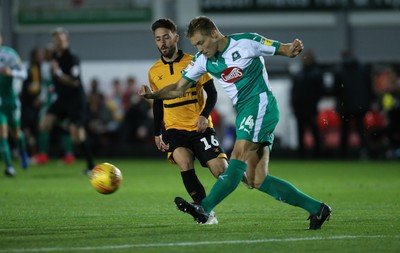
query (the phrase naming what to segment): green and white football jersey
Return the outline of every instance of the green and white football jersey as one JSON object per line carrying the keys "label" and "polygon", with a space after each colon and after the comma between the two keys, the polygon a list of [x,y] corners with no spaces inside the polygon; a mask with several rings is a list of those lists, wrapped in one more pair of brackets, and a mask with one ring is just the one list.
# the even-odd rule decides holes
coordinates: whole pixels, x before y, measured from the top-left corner
{"label": "green and white football jersey", "polygon": [[268,94],[272,94],[267,72],[265,68],[263,56],[272,56],[277,54],[280,43],[276,41],[270,40],[256,33],[242,33],[228,36],[228,42],[224,50],[211,58],[207,58],[202,53],[197,53],[190,64],[183,70],[183,77],[192,82],[196,82],[201,76],[207,72],[218,79],[219,83],[227,93],[231,100],[234,106],[245,103],[249,99],[269,90]]}
{"label": "green and white football jersey", "polygon": [[19,56],[14,49],[4,46],[0,46],[0,70],[8,66],[12,71],[12,76],[6,76],[0,73],[0,105],[18,105],[19,101],[13,86],[14,78],[25,79],[27,74]]}

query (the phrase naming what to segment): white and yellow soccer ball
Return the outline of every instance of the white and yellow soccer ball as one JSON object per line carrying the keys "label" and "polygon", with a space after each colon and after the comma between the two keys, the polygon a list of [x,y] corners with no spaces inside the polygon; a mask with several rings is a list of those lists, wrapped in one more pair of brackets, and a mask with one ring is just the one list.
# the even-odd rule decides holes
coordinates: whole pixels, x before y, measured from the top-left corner
{"label": "white and yellow soccer ball", "polygon": [[122,182],[123,177],[121,171],[115,166],[109,163],[103,163],[96,165],[94,169],[93,167],[90,179],[91,184],[96,191],[103,194],[110,194],[115,192],[120,186]]}

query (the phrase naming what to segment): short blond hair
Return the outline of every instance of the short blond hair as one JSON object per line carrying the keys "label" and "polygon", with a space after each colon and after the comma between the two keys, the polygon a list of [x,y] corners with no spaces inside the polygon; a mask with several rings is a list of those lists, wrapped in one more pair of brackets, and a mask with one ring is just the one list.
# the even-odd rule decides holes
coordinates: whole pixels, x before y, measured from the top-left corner
{"label": "short blond hair", "polygon": [[186,36],[189,38],[193,36],[195,32],[199,32],[204,35],[211,35],[211,31],[214,30],[218,30],[218,29],[214,22],[209,18],[205,16],[198,16],[192,20],[188,26],[187,33],[186,31]]}

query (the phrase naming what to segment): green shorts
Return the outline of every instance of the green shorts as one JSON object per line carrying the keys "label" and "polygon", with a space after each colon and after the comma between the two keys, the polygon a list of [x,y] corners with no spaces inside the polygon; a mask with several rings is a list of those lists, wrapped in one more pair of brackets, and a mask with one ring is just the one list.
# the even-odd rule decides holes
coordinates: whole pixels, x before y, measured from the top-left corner
{"label": "green shorts", "polygon": [[274,137],[273,132],[279,120],[280,115],[277,103],[275,98],[271,92],[265,92],[252,98],[244,103],[237,105],[236,130],[236,140],[247,140],[254,143],[261,143],[272,147]]}
{"label": "green shorts", "polygon": [[0,106],[0,125],[9,125],[12,129],[20,128],[21,123],[20,121],[21,115],[21,111],[19,107],[12,105],[4,105]]}

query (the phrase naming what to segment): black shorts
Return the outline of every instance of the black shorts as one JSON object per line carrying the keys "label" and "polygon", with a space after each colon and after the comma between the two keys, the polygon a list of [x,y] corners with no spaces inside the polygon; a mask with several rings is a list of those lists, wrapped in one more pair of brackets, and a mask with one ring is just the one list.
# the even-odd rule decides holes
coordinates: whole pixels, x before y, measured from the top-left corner
{"label": "black shorts", "polygon": [[53,104],[51,104],[47,112],[48,114],[52,114],[56,116],[58,120],[68,119],[70,123],[71,123],[77,126],[84,126],[86,118],[86,111],[87,107],[86,102],[85,100],[74,100],[70,101],[62,100],[57,99]]}
{"label": "black shorts", "polygon": [[21,111],[21,127],[24,129],[29,129],[33,134],[37,133],[39,122],[39,110],[38,110],[30,105],[31,106],[22,106]]}
{"label": "black shorts", "polygon": [[227,159],[227,156],[218,141],[215,130],[211,128],[207,128],[207,129],[204,133],[200,133],[195,131],[187,131],[183,130],[171,129],[167,130],[163,136],[163,140],[166,144],[169,143],[168,159],[175,163],[173,159],[172,153],[176,148],[183,147],[190,149],[192,151],[203,167],[207,167],[207,163],[208,161],[218,157]]}

